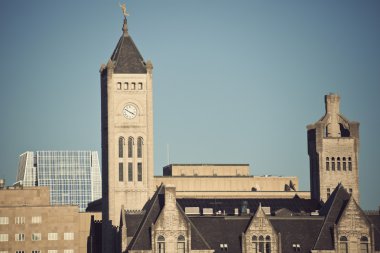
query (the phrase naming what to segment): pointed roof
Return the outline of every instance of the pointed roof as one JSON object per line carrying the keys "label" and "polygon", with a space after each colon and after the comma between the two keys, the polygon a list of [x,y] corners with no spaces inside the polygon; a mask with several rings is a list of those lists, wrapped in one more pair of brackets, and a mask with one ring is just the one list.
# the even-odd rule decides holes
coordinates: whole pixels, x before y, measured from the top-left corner
{"label": "pointed roof", "polygon": [[144,60],[128,32],[127,24],[127,20],[125,17],[123,27],[123,34],[120,39],[110,59],[111,59],[114,64],[114,73],[133,74],[142,74],[147,73],[147,69]]}
{"label": "pointed roof", "polygon": [[[165,204],[164,192],[165,186],[161,185],[157,190],[145,208],[146,212],[137,230],[134,234],[134,236],[131,242],[128,247],[128,250],[143,250],[152,249],[151,230],[152,224],[156,223],[157,220]],[[190,224],[191,228],[191,246],[192,250],[204,250],[211,249],[207,242],[203,237],[198,230],[191,221],[185,214],[177,202],[177,207],[180,212],[186,220]]]}
{"label": "pointed roof", "polygon": [[325,217],[324,223],[321,229],[315,244],[314,249],[319,250],[334,250],[334,240],[333,242],[334,234],[334,226],[339,220],[350,198],[350,195],[343,186],[342,184],[338,184],[338,185],[333,192],[330,197],[325,204],[320,210],[320,215],[324,215]]}

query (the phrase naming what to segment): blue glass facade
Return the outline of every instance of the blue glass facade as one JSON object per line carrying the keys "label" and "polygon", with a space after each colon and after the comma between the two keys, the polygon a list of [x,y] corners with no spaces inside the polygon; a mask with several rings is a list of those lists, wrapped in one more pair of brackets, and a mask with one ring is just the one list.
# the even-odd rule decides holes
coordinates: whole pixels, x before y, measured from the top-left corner
{"label": "blue glass facade", "polygon": [[26,152],[20,156],[20,160],[19,171],[17,180],[25,186],[50,186],[50,198],[52,205],[72,204],[79,205],[81,211],[85,211],[88,203],[97,199],[101,198],[101,180],[99,164],[97,152],[89,151],[39,151],[35,152]]}

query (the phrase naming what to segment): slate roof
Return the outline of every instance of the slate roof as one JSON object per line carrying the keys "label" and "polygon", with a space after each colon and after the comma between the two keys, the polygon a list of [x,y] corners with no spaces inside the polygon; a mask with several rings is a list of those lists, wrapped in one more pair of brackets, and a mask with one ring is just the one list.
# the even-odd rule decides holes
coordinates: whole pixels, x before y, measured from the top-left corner
{"label": "slate roof", "polygon": [[200,216],[195,217],[190,217],[190,219],[195,226],[203,236],[210,246],[211,248],[215,250],[215,253],[221,252],[227,252],[220,249],[220,244],[228,244],[228,252],[242,252],[241,245],[241,235],[246,229],[249,224],[251,217],[248,216],[236,218],[234,217]]}
{"label": "slate roof", "polygon": [[291,253],[295,252],[292,244],[300,244],[300,252],[311,252],[315,242],[315,238],[317,237],[323,223],[323,218],[314,217],[304,219],[300,218],[278,219],[270,219],[270,221],[275,230],[281,234],[281,239],[282,253]]}
{"label": "slate roof", "polygon": [[376,251],[380,251],[380,214],[376,215],[367,215],[368,218],[370,222],[374,225],[374,229],[375,245],[375,249]]}
{"label": "slate roof", "polygon": [[[114,73],[131,73],[140,74],[147,73],[146,65],[143,58],[137,48],[131,37],[126,30],[125,31],[123,27],[124,33],[119,40],[119,41],[110,59],[114,62],[115,67],[114,68]],[[124,21],[124,27],[126,27],[126,18]]]}
{"label": "slate roof", "polygon": [[325,217],[324,223],[318,236],[315,244],[314,249],[319,250],[334,250],[334,242],[333,240],[334,236],[333,232],[334,225],[338,222],[341,215],[347,203],[350,198],[350,195],[340,183],[335,189],[326,203],[321,209],[319,213]]}
{"label": "slate roof", "polygon": [[252,199],[184,199],[177,199],[178,204],[179,203],[183,210],[185,210],[185,207],[199,207],[200,209],[207,208],[213,208],[214,212],[219,211],[224,211],[229,215],[233,215],[235,208],[241,209],[243,202],[246,202],[247,206],[250,210],[251,213],[255,213],[258,209],[260,202],[263,207],[271,207],[271,214],[281,209],[285,208],[294,213],[299,214],[304,214],[312,212],[320,208],[320,202],[314,200],[308,199],[302,199],[297,196],[291,199]]}
{"label": "slate roof", "polygon": [[[135,222],[135,224],[140,223],[136,231],[133,235],[134,237],[128,247],[128,250],[148,250],[152,248],[151,233],[151,227],[156,221],[159,216],[164,205],[164,187],[165,186],[161,185],[156,192],[152,198],[147,204],[144,208],[146,210],[145,214],[142,218],[141,222]],[[194,225],[191,222],[183,212],[183,210],[178,206],[180,211],[181,211],[186,219],[190,222],[191,228],[191,244],[193,250],[202,249],[211,249],[210,247]],[[127,233],[129,237],[128,226],[128,222],[126,219],[127,225]]]}

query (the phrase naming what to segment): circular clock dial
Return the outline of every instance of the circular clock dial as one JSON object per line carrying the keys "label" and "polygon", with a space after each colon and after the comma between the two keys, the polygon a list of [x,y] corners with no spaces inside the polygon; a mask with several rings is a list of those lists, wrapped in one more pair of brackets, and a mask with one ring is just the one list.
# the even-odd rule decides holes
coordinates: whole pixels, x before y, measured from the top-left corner
{"label": "circular clock dial", "polygon": [[123,115],[128,119],[132,119],[136,117],[137,115],[137,108],[133,105],[126,105],[123,109]]}

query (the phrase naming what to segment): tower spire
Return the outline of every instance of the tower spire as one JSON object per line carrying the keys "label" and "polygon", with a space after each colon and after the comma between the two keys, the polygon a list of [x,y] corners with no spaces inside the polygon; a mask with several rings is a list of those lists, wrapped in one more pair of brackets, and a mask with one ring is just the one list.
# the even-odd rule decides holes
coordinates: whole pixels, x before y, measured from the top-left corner
{"label": "tower spire", "polygon": [[119,2],[119,5],[122,10],[124,18],[123,28],[122,28],[124,36],[127,36],[128,34],[127,16],[129,16],[129,15],[126,9],[126,5],[125,3],[121,4]]}
{"label": "tower spire", "polygon": [[124,17],[123,28],[122,29],[124,37],[128,36],[128,28],[127,19],[128,18]]}

